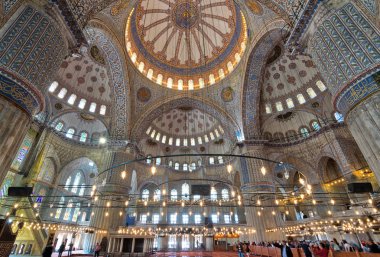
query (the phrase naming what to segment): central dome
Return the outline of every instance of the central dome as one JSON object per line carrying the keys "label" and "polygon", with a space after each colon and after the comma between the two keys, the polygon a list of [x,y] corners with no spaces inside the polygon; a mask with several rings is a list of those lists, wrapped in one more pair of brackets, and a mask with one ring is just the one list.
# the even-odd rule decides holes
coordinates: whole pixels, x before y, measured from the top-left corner
{"label": "central dome", "polygon": [[247,36],[245,20],[237,5],[231,0],[191,1],[158,0],[156,1],[142,0],[131,13],[128,20],[126,34],[127,49],[131,60],[141,73],[158,84],[180,90],[191,90],[214,84],[222,79],[236,67],[245,49]]}

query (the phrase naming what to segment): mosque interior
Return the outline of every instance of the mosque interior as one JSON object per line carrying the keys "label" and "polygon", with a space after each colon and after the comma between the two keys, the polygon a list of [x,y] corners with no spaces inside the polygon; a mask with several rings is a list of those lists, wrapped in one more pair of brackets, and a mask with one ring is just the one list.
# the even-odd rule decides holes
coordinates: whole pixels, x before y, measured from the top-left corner
{"label": "mosque interior", "polygon": [[0,4],[0,257],[22,255],[40,256],[47,245],[52,244],[56,252],[62,244],[86,254],[93,254],[97,243],[108,254],[178,251],[230,251],[236,242],[267,242],[285,240],[345,240],[358,243],[369,240],[380,241],[380,24],[380,2],[376,0],[54,0],[2,0]]}

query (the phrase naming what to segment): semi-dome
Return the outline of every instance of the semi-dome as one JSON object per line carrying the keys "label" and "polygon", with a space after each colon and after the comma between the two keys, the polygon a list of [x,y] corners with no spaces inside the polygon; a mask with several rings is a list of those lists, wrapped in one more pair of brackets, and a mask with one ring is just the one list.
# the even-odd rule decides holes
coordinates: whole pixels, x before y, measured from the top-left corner
{"label": "semi-dome", "polygon": [[245,19],[239,8],[232,0],[190,1],[154,1],[142,0],[131,13],[127,23],[126,38],[128,54],[137,69],[149,79],[161,85],[180,90],[191,90],[214,84],[222,79],[234,69],[239,62],[246,47],[247,32]]}
{"label": "semi-dome", "polygon": [[223,137],[224,131],[219,121],[210,115],[196,108],[188,108],[185,107],[181,108],[176,108],[164,113],[155,119],[146,131],[147,135],[154,140],[161,143],[176,146],[193,146],[200,145],[219,140]]}

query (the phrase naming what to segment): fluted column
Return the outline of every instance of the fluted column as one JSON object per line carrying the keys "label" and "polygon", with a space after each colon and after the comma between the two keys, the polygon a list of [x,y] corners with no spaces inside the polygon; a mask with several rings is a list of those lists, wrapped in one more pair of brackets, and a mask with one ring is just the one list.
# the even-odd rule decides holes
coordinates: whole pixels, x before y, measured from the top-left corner
{"label": "fluted column", "polygon": [[[261,208],[260,206],[270,205],[274,203],[274,198],[273,194],[275,189],[268,165],[268,163],[259,159],[240,158],[242,178],[242,185],[241,189],[244,200],[244,204],[249,206],[245,207],[247,225],[250,229],[254,229],[256,233],[248,235],[249,241],[259,242],[268,240],[268,236],[265,231],[267,227],[272,227],[276,226],[276,219],[275,215],[272,215],[273,208]],[[246,146],[246,155],[257,157],[265,157],[265,147],[258,145],[256,146]],[[263,175],[261,170],[264,168],[266,171],[266,175]],[[255,199],[251,198],[256,195]],[[251,206],[255,204],[255,207]]]}
{"label": "fluted column", "polygon": [[380,76],[380,31],[378,25],[372,21],[379,16],[379,12],[373,16],[352,1],[344,0],[332,0],[321,3],[307,32],[308,37],[308,50],[326,82],[327,86],[332,94],[334,107],[343,114],[351,132],[370,167],[375,172],[378,182],[380,178],[380,143],[379,108]]}
{"label": "fluted column", "polygon": [[20,144],[28,129],[32,116],[43,110],[44,106],[44,98],[43,94],[67,52],[68,44],[60,29],[59,25],[47,15],[44,10],[29,4],[20,7],[15,13],[0,30],[0,148],[0,184],[1,184],[8,170]]}
{"label": "fluted column", "polygon": [[21,143],[30,125],[31,120],[30,115],[17,107],[17,106],[0,95],[0,159],[0,185],[7,173]]}
{"label": "fluted column", "polygon": [[375,175],[378,181],[380,181],[380,92],[365,100],[360,104],[355,107],[352,111],[350,111],[346,117],[346,121],[351,132],[368,163]]}

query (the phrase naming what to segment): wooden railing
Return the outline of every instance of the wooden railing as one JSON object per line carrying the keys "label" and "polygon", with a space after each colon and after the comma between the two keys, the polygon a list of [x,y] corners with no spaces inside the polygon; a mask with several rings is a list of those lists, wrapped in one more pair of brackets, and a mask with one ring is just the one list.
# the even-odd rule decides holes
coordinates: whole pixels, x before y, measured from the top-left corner
{"label": "wooden railing", "polygon": [[[253,245],[249,246],[250,252],[251,255],[269,257],[281,257],[281,252],[280,248],[274,247],[252,246]],[[374,253],[352,252],[343,252],[330,251],[329,256],[330,257],[380,257],[380,253]],[[292,253],[294,257],[306,257],[303,250],[300,248],[291,248]],[[235,245],[233,248],[234,251],[238,251]],[[244,245],[242,250],[246,251],[246,246]]]}

